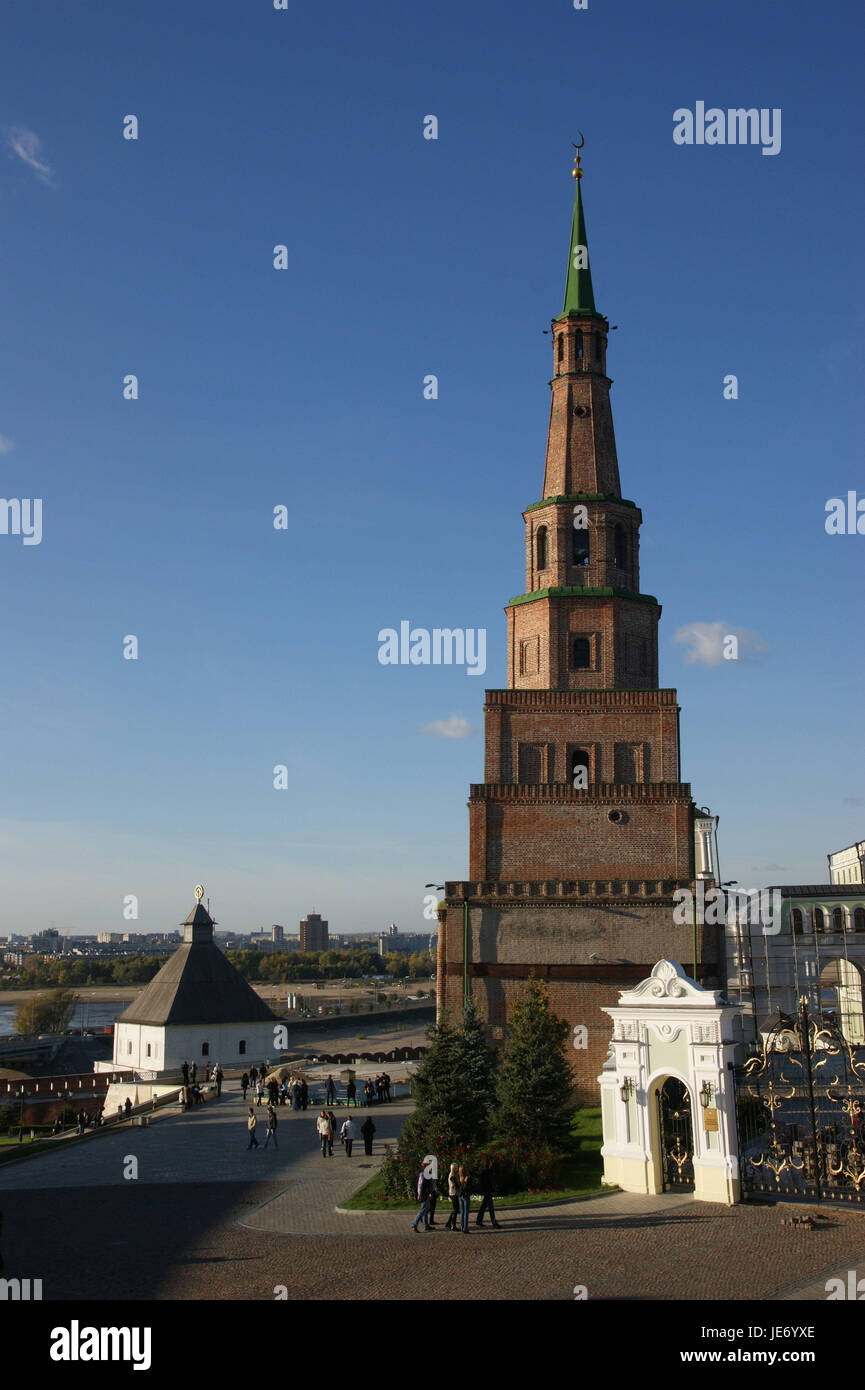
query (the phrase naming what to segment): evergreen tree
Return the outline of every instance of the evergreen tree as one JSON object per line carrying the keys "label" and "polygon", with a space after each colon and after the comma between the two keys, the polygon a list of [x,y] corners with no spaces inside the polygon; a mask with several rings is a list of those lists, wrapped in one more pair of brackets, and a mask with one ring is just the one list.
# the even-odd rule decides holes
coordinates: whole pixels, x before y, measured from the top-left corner
{"label": "evergreen tree", "polygon": [[407,1122],[404,1132],[409,1144],[425,1146],[432,1152],[444,1146],[449,1150],[464,1144],[475,1145],[488,1137],[490,1114],[494,1098],[494,1060],[486,1041],[483,1021],[470,1001],[465,1008],[460,1029],[443,1024],[430,1031],[431,1045],[418,1067],[414,1082],[415,1110]]}
{"label": "evergreen tree", "polygon": [[466,1128],[465,1141],[474,1145],[488,1137],[495,1096],[495,1081],[496,1059],[487,1042],[484,1020],[478,1012],[473,1000],[470,996],[464,1005],[462,1025],[457,1035],[458,1067],[463,1094],[463,1115]]}
{"label": "evergreen tree", "polygon": [[497,1078],[495,1128],[500,1137],[519,1137],[531,1142],[561,1148],[567,1140],[573,1111],[572,1098],[573,1078],[564,1048],[570,1033],[569,1023],[551,1012],[548,991],[543,982],[532,977],[528,981],[513,1009]]}

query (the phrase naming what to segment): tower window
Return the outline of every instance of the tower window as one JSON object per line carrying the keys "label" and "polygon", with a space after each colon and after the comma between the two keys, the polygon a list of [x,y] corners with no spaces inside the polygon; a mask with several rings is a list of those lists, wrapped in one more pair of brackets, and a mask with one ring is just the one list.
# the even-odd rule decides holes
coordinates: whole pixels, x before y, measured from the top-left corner
{"label": "tower window", "polygon": [[853,929],[856,931],[865,931],[865,908],[858,906],[853,910]]}
{"label": "tower window", "polygon": [[603,343],[603,336],[599,333],[595,335],[595,357],[598,362],[602,361]]}
{"label": "tower window", "polygon": [[583,336],[581,331],[577,331],[574,338],[575,348],[575,355],[577,360],[581,361],[583,357]]}
{"label": "tower window", "polygon": [[616,743],[614,751],[614,779],[616,783],[632,784],[638,781],[638,750],[632,745]]}
{"label": "tower window", "polygon": [[614,561],[617,568],[624,569],[627,567],[627,540],[625,532],[621,525],[616,525],[614,532]]}
{"label": "tower window", "polygon": [[821,933],[825,931],[825,915],[822,909],[818,907],[814,909],[813,915],[814,929],[815,933]]}
{"label": "tower window", "polygon": [[845,915],[842,907],[836,906],[832,912],[832,929],[835,931],[844,931],[844,921]]}
{"label": "tower window", "polygon": [[207,1042],[202,1043],[201,1056],[205,1057],[209,1056],[209,1043]]}
{"label": "tower window", "polygon": [[560,362],[563,360],[564,352],[564,336],[560,334],[557,341],[557,361]]}
{"label": "tower window", "polygon": [[536,546],[537,566],[538,570],[543,570],[547,568],[548,560],[547,530],[546,526],[542,526],[537,530],[536,541]]}
{"label": "tower window", "polygon": [[801,909],[793,908],[791,914],[791,919],[792,931],[794,935],[801,935],[803,932],[803,915]]}
{"label": "tower window", "polygon": [[241,1039],[239,1042],[239,1055],[245,1055],[246,1051],[246,1040]]}
{"label": "tower window", "polygon": [[580,566],[585,566],[589,564],[590,554],[588,531],[583,529],[572,528],[572,564]]}
{"label": "tower window", "polygon": [[572,663],[573,669],[589,669],[591,665],[591,645],[589,639],[584,637],[574,638],[572,649]]}

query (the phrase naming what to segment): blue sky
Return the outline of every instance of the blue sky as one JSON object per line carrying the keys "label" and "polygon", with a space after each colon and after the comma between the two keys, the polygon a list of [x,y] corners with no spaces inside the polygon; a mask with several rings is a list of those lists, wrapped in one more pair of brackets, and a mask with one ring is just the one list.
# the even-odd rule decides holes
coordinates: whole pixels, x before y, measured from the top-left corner
{"label": "blue sky", "polygon": [[[862,19],[860,6],[614,4],[377,4],[273,7],[269,0],[38,7],[9,0],[3,24],[0,144],[5,329],[0,347],[0,493],[44,500],[41,544],[1,534],[3,759],[0,852],[4,887],[0,931],[165,929],[183,918],[202,880],[221,925],[244,931],[322,911],[335,931],[423,928],[423,884],[466,875],[468,784],[483,780],[482,689],[506,685],[504,603],[524,589],[523,508],[541,497],[551,366],[548,322],[561,308],[572,203],[571,142],[584,131],[584,192],[596,303],[615,325],[608,357],[623,493],[642,506],[642,589],[661,599],[661,682],[680,691],[684,777],[720,818],[721,871],[745,886],[826,881],[825,854],[862,836],[862,537],[825,534],[825,500],[862,492]],[[379,665],[377,632],[404,619],[419,627],[487,628],[487,670]],[[782,151],[673,144],[673,111],[696,105],[782,109]],[[745,633],[742,661],[703,665],[673,636],[690,624]],[[457,715],[478,732],[462,739],[420,732]],[[125,894],[140,898],[138,924],[121,919]],[[123,400],[125,374],[139,376],[140,399]],[[139,637],[139,660],[122,659],[124,635]],[[725,374],[738,375],[739,400],[722,399]],[[288,246],[289,269],[273,270],[273,245]],[[140,120],[138,141],[121,138],[127,113]],[[274,765],[288,766],[288,790],[273,790]],[[438,116],[439,139],[422,138],[425,115]],[[438,400],[423,399],[423,378],[438,376]],[[288,529],[273,530],[273,507],[288,507]]]}

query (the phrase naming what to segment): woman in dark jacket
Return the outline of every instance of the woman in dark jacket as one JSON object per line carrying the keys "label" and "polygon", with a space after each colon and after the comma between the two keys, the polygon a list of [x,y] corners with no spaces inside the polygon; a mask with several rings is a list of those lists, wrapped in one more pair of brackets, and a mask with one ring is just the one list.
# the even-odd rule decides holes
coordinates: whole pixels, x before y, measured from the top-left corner
{"label": "woman in dark jacket", "polygon": [[370,1156],[373,1151],[373,1138],[376,1128],[371,1117],[368,1116],[361,1128],[361,1133],[363,1138],[364,1144],[365,1155]]}
{"label": "woman in dark jacket", "polygon": [[461,1233],[469,1233],[469,1217],[471,1186],[471,1181],[469,1173],[464,1167],[460,1166],[458,1170],[458,1191]]}

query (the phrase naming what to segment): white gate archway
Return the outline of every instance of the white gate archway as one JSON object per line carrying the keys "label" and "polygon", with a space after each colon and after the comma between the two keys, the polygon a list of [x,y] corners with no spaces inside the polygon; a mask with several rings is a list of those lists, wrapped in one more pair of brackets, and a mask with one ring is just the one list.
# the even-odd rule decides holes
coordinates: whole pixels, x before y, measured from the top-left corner
{"label": "white gate archway", "polygon": [[[610,1055],[601,1077],[604,1180],[632,1192],[692,1191],[696,1199],[732,1204],[739,1200],[739,1184],[735,1097],[729,1065],[739,1059],[740,1009],[724,1000],[720,991],[708,991],[687,976],[678,961],[659,960],[648,978],[620,995],[618,1005],[605,1009],[614,1023]],[[686,1140],[690,1132],[693,1150],[687,1153]],[[671,1078],[678,1085],[664,1089]]]}

